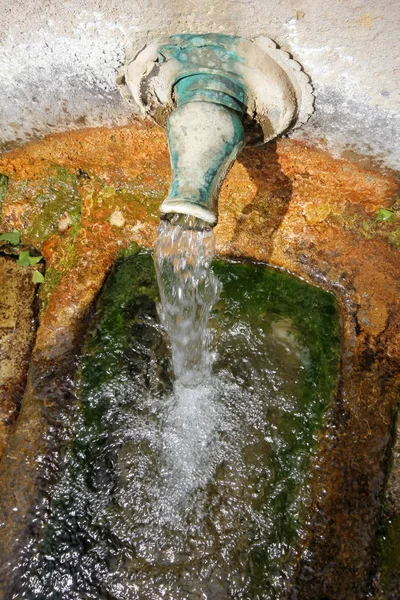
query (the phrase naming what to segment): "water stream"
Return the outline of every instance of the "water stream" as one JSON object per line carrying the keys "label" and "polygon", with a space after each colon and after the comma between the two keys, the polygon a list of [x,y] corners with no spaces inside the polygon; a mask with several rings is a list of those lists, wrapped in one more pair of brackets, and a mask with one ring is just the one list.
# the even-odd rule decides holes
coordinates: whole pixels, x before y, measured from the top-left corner
{"label": "water stream", "polygon": [[57,485],[53,489],[39,539],[33,539],[22,561],[15,599],[48,600],[112,599],[117,600],[265,600],[280,597],[292,572],[293,554],[306,511],[308,466],[323,415],[334,390],[338,366],[339,332],[333,297],[287,275],[253,265],[213,262],[213,232],[179,228],[164,222],[155,256],[160,293],[151,255],[142,251],[118,262],[100,298],[87,338],[76,384],[79,405]]}
{"label": "water stream", "polygon": [[191,217],[183,216],[178,224],[165,220],[161,222],[154,258],[160,295],[159,312],[160,318],[171,342],[174,371],[177,382],[185,386],[195,388],[208,380],[211,370],[213,357],[209,350],[210,335],[207,327],[210,313],[219,296],[220,283],[210,268],[214,255],[215,240],[213,230],[208,227],[199,227],[199,222]]}

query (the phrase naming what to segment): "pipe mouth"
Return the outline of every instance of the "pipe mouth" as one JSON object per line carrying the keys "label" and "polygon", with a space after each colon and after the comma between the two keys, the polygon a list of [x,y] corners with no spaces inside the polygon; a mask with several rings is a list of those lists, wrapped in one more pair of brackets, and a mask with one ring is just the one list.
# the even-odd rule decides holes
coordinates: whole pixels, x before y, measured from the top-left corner
{"label": "pipe mouth", "polygon": [[212,229],[210,224],[196,217],[190,215],[179,213],[168,213],[162,216],[162,220],[167,221],[172,225],[181,227],[185,229],[193,230],[198,231],[211,231]]}
{"label": "pipe mouth", "polygon": [[189,201],[183,198],[178,198],[172,199],[166,198],[160,207],[161,218],[166,218],[166,215],[173,213],[177,213],[182,215],[186,215],[194,217],[203,221],[209,226],[214,227],[217,223],[217,215],[210,210],[198,204]]}

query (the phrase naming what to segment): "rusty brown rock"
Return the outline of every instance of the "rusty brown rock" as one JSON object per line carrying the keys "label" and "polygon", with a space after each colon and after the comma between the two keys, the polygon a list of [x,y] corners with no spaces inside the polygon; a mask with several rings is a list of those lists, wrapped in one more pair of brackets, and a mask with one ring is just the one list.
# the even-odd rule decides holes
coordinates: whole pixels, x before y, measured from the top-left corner
{"label": "rusty brown rock", "polygon": [[5,256],[0,256],[0,409],[0,457],[3,451],[8,435],[9,430],[16,419],[25,386],[29,360],[35,337],[36,329],[35,285],[32,281],[32,270],[18,265],[15,259]]}
{"label": "rusty brown rock", "polygon": [[[222,256],[245,257],[285,269],[336,294],[342,308],[343,342],[340,386],[314,462],[314,475],[311,483],[312,503],[290,597],[308,600],[351,600],[365,597],[390,448],[393,417],[398,400],[400,365],[400,255],[399,216],[394,205],[392,218],[380,223],[376,212],[395,203],[398,187],[393,176],[366,169],[291,140],[281,140],[268,146],[244,151],[228,176],[221,191],[219,224],[216,229],[218,253]],[[41,293],[44,306],[22,412],[0,470],[0,490],[8,489],[2,508],[11,520],[11,507],[20,502],[18,530],[11,524],[7,534],[0,532],[0,542],[10,544],[9,562],[15,561],[40,490],[37,471],[26,469],[22,501],[18,492],[17,470],[26,464],[32,466],[39,451],[46,454],[46,437],[43,433],[57,413],[57,395],[51,386],[34,389],[37,373],[52,367],[54,381],[62,381],[72,373],[79,332],[108,270],[119,250],[133,241],[151,248],[157,233],[157,206],[168,191],[169,161],[164,131],[150,124],[134,123],[130,127],[81,131],[52,136],[5,155],[0,161],[0,171],[10,177],[8,193],[2,209],[3,227],[20,229],[26,243],[35,243],[47,260],[48,276]],[[60,230],[57,224],[67,210],[63,207],[50,234],[39,239],[33,227],[41,208],[36,200],[55,163],[80,176],[75,187],[80,200],[79,227]],[[29,461],[19,450],[27,427],[29,443]],[[121,226],[111,225],[114,211],[122,212]],[[65,406],[69,391],[65,393],[58,405]]]}

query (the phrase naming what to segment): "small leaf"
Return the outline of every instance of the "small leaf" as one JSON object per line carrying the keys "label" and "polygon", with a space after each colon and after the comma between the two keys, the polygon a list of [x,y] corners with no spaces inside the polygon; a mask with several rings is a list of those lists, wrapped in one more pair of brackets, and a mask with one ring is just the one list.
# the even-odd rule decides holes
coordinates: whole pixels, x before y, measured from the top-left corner
{"label": "small leaf", "polygon": [[43,283],[45,279],[43,275],[37,270],[36,269],[33,273],[32,278],[33,283],[37,284],[39,283]]}
{"label": "small leaf", "polygon": [[40,256],[29,256],[28,261],[29,259],[29,264],[32,265],[36,264],[42,260],[43,256],[39,255]]}
{"label": "small leaf", "polygon": [[394,217],[394,214],[392,210],[388,209],[379,209],[376,216],[376,221],[386,221]]}
{"label": "small leaf", "polygon": [[28,266],[37,264],[44,257],[40,255],[38,256],[30,256],[29,251],[22,251],[19,253],[19,257],[16,263],[24,267],[28,267]]}
{"label": "small leaf", "polygon": [[1,235],[0,236],[0,241],[4,240],[12,244],[13,245],[18,245],[20,241],[20,233],[16,230],[11,231],[13,232],[7,232]]}
{"label": "small leaf", "polygon": [[21,251],[19,255],[19,257],[17,261],[17,264],[24,267],[28,267],[30,265],[30,261],[29,252],[27,251]]}

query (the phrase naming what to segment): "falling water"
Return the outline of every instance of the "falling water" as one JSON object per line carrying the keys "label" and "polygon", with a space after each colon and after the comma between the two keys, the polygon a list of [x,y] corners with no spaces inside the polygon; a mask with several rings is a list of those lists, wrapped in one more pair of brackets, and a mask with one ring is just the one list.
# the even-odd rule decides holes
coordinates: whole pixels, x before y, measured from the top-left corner
{"label": "falling water", "polygon": [[155,263],[160,294],[159,316],[171,342],[174,371],[178,383],[188,387],[196,387],[207,380],[210,373],[212,362],[212,356],[209,350],[209,336],[207,325],[210,313],[219,296],[220,284],[210,269],[215,245],[213,230],[204,223],[192,217],[175,215],[174,219],[161,221],[155,255]]}
{"label": "falling water", "polygon": [[174,215],[172,219],[161,221],[154,259],[160,295],[158,310],[160,320],[170,340],[175,378],[174,395],[167,417],[163,438],[164,470],[165,475],[159,517],[164,522],[178,523],[182,514],[187,508],[190,495],[198,487],[206,484],[212,476],[214,467],[211,449],[219,419],[220,412],[214,388],[210,383],[211,371],[214,355],[210,350],[210,333],[207,328],[210,313],[219,297],[220,283],[211,270],[211,263],[214,257],[215,241],[213,230],[204,222],[186,215]]}

